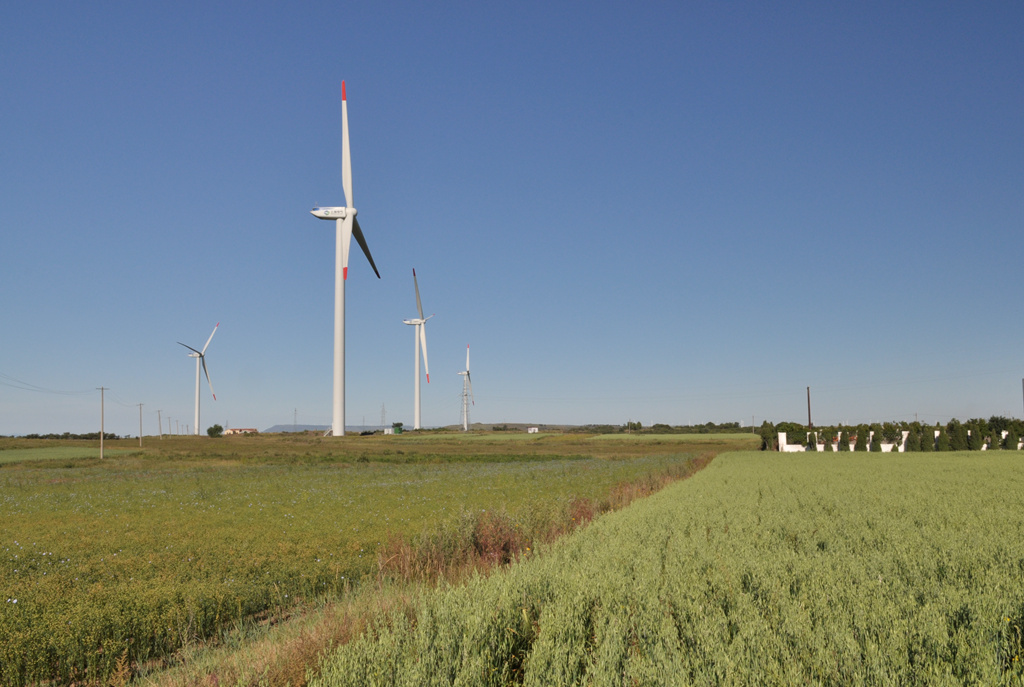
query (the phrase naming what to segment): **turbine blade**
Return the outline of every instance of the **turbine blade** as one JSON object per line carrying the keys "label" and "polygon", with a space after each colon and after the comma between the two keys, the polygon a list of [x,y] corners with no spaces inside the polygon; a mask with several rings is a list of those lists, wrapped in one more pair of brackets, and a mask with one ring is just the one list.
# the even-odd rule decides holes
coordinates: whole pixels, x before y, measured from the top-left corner
{"label": "turbine blade", "polygon": [[343,187],[348,208],[354,208],[352,185],[352,175],[350,153],[347,111],[347,104],[344,80],[342,83],[342,167]]}
{"label": "turbine blade", "polygon": [[419,325],[420,340],[427,383],[429,383],[429,369],[427,361],[427,351],[425,331],[425,323]]}
{"label": "turbine blade", "polygon": [[202,355],[201,352],[181,342],[176,342],[183,346],[196,353]]}
{"label": "turbine blade", "polygon": [[353,235],[366,256],[377,277],[380,278],[380,274],[376,267],[365,239],[358,222],[358,218],[353,217]]}
{"label": "turbine blade", "polygon": [[418,283],[415,271],[413,267],[413,274],[417,305],[419,317],[422,321],[424,318],[423,311],[421,303],[420,294],[418,287]]}
{"label": "turbine blade", "polygon": [[219,326],[219,321],[215,326],[201,352],[199,353],[204,354]]}
{"label": "turbine blade", "polygon": [[475,405],[475,400],[473,396],[472,386],[471,382],[471,378],[467,371],[467,383],[469,392],[471,399],[472,404]]}
{"label": "turbine blade", "polygon": [[202,363],[203,370],[205,374],[214,400],[216,400],[216,396],[210,378],[205,361],[205,356],[203,356],[199,359],[203,362]]}
{"label": "turbine blade", "polygon": [[470,353],[469,346],[467,343],[467,352],[466,367],[467,375],[468,375],[470,368]]}

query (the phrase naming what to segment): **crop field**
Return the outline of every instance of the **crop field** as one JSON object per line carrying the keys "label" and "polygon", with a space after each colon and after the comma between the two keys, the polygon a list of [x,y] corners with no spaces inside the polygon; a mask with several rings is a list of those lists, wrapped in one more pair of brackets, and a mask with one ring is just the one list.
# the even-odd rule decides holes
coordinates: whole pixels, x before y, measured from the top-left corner
{"label": "crop field", "polygon": [[[564,516],[573,500],[600,497],[619,484],[682,465],[694,455],[693,446],[622,444],[612,450],[588,437],[541,436],[533,441],[406,435],[325,440],[318,437],[149,438],[145,450],[129,449],[135,442],[115,442],[105,461],[93,457],[38,460],[23,444],[0,446],[0,685],[106,679],[120,663],[146,664],[216,634],[241,618],[268,617],[314,599],[335,598],[375,575],[377,550],[396,535],[409,539],[484,510],[506,512],[518,528],[530,529]],[[3,460],[5,453],[22,459]]]}
{"label": "crop field", "polygon": [[[35,448],[14,448],[0,451],[0,463],[15,463],[39,461],[68,461],[91,458],[99,459],[100,453],[98,447],[69,446],[59,446],[57,447]],[[128,454],[134,452],[127,449],[104,450],[104,457],[110,457]]]}
{"label": "crop field", "polygon": [[517,565],[459,587],[421,593],[400,611],[379,614],[366,635],[335,650],[311,676],[314,686],[455,684],[524,685],[1019,685],[1024,683],[1024,462],[1008,452],[928,454],[791,454],[741,452],[723,454],[696,476],[597,520]]}

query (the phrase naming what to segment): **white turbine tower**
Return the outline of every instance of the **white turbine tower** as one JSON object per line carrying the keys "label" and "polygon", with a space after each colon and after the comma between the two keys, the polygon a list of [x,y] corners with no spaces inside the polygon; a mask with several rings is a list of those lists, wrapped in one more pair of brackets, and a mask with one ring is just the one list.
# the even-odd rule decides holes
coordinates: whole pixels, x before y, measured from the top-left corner
{"label": "white turbine tower", "polygon": [[470,402],[475,405],[473,398],[470,370],[469,345],[467,343],[467,350],[466,369],[457,374],[464,376],[462,412],[462,418],[464,431],[468,432],[469,428],[469,406]]}
{"label": "white turbine tower", "polygon": [[342,86],[342,178],[346,207],[316,207],[310,212],[317,218],[336,221],[336,244],[334,348],[334,357],[332,432],[333,436],[342,436],[345,432],[345,330],[345,283],[347,276],[350,241],[354,236],[378,278],[380,277],[356,217],[357,213],[354,204],[352,192],[352,179],[347,114],[347,104],[344,80]]}
{"label": "white turbine tower", "polygon": [[415,339],[414,344],[415,372],[414,399],[414,429],[421,429],[420,379],[420,349],[422,348],[423,361],[427,383],[429,383],[429,369],[427,361],[427,353],[425,333],[425,323],[430,317],[424,318],[415,270],[413,269],[414,284],[419,318],[402,320],[405,324],[414,326]]}
{"label": "white turbine tower", "polygon": [[208,382],[213,399],[217,400],[215,395],[205,361],[205,353],[219,325],[218,321],[211,334],[201,351],[191,347],[181,342],[178,343],[193,352],[188,355],[196,359],[195,413],[195,435],[200,435],[200,365],[205,374]]}

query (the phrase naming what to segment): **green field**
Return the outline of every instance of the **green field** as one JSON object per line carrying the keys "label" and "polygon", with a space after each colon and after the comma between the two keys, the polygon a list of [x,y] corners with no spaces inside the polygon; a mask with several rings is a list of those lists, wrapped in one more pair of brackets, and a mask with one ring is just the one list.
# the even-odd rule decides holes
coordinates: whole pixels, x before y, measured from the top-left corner
{"label": "green field", "polygon": [[697,476],[598,520],[524,563],[458,588],[424,593],[398,612],[378,615],[373,631],[338,649],[327,659],[315,685],[525,684],[530,685],[1020,685],[1024,679],[1024,461],[1004,452],[933,454],[769,454],[750,452],[723,454]]}
{"label": "green field", "polygon": [[[69,461],[92,458],[99,459],[100,453],[98,446],[51,446],[38,448],[10,448],[0,451],[0,464],[7,463],[38,461],[51,461],[58,460]],[[104,457],[113,457],[133,453],[132,449],[104,449]]]}
{"label": "green field", "polygon": [[[121,659],[141,666],[221,632],[243,618],[270,618],[319,598],[337,598],[375,574],[377,550],[396,535],[408,541],[487,511],[504,513],[517,528],[538,531],[569,515],[569,506],[578,499],[599,499],[616,486],[687,463],[694,451],[632,443],[609,451],[587,437],[519,439],[406,435],[333,440],[307,436],[281,437],[147,439],[145,450],[117,456],[133,442],[115,442],[107,459],[65,457],[59,464],[21,445],[0,451],[24,460],[0,465],[0,603],[0,683],[14,685],[43,680],[105,679]],[[38,452],[60,451],[49,444]]]}

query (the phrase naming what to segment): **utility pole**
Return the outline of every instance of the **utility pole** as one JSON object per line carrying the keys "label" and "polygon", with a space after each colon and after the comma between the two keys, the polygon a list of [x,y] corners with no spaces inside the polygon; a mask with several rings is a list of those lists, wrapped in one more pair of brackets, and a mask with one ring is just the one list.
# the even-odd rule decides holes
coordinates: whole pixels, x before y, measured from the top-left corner
{"label": "utility pole", "polygon": [[99,389],[101,392],[101,421],[100,444],[100,459],[104,460],[104,436],[105,432],[104,421],[104,397],[105,387],[100,386]]}
{"label": "utility pole", "polygon": [[157,410],[158,416],[158,435],[162,441],[163,436],[162,425],[161,410]]}
{"label": "utility pole", "polygon": [[142,409],[144,404],[140,403],[139,406],[140,416],[140,424],[139,443],[139,447],[142,448],[143,421],[142,416]]}
{"label": "utility pole", "polygon": [[811,405],[810,392],[810,388],[808,385],[807,390],[807,396],[808,418],[808,428],[813,430],[813,425],[811,417]]}

